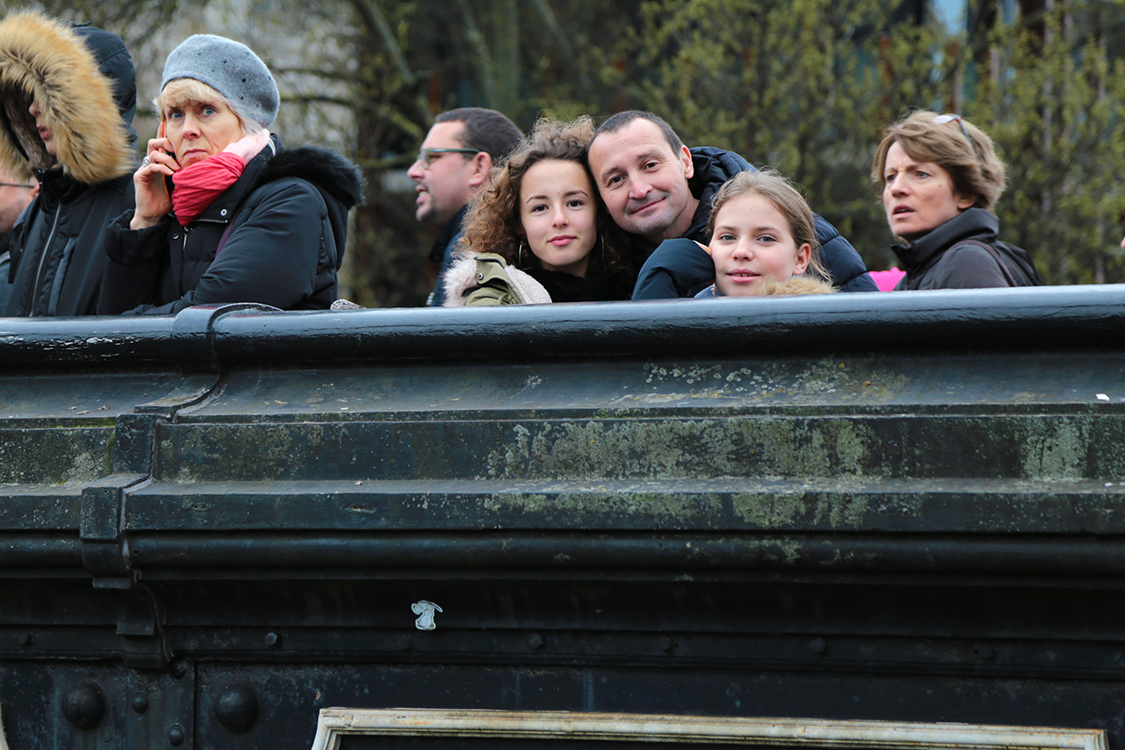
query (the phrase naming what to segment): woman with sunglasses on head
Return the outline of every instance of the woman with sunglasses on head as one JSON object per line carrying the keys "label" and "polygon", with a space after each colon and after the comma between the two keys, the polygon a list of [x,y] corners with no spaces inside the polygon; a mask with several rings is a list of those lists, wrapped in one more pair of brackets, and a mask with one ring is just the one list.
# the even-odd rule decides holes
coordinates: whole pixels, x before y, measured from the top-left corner
{"label": "woman with sunglasses on head", "polygon": [[166,59],[157,106],[161,119],[157,137],[149,140],[146,157],[134,175],[136,210],[123,213],[107,228],[105,246],[109,259],[98,307],[98,313],[169,314],[201,303],[256,302],[287,310],[328,309],[337,295],[337,275],[345,247],[348,210],[362,198],[362,179],[355,166],[332,151],[311,148],[283,149],[278,138],[267,130],[279,110],[279,93],[272,75],[260,58],[244,44],[219,36],[195,35],[182,42]]}
{"label": "woman with sunglasses on head", "polygon": [[999,221],[992,211],[1006,185],[1005,166],[997,156],[990,137],[958,115],[941,115],[928,111],[917,111],[888,127],[874,159],[871,179],[882,187],[883,203],[890,229],[903,242],[892,246],[906,273],[894,290],[914,290],[1027,286],[1042,284],[1026,251],[998,241]]}

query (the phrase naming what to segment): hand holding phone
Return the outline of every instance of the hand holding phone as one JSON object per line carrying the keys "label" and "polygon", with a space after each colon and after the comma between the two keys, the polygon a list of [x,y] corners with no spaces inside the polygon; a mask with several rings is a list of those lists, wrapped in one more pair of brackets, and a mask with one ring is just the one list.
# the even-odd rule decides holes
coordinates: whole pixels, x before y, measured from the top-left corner
{"label": "hand holding phone", "polygon": [[134,174],[136,209],[130,225],[131,229],[141,229],[155,225],[171,211],[172,206],[165,179],[173,175],[181,168],[176,160],[169,140],[166,136],[166,124],[162,116],[156,137],[148,141],[147,154],[140,167]]}

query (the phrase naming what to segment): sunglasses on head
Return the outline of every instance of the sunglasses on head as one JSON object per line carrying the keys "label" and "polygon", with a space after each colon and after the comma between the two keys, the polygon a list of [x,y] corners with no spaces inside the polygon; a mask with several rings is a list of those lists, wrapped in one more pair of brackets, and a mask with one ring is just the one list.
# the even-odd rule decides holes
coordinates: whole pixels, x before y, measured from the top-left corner
{"label": "sunglasses on head", "polygon": [[955,121],[957,122],[964,136],[969,143],[975,154],[976,148],[963,123],[963,115],[947,113],[936,116],[932,121],[935,124],[944,124]]}

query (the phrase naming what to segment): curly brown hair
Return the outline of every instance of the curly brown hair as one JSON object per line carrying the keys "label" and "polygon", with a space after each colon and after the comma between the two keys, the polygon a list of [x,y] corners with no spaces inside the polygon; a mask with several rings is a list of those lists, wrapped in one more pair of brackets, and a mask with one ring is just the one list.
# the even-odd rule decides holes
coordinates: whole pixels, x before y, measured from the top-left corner
{"label": "curly brown hair", "polygon": [[581,165],[590,181],[596,212],[596,225],[599,237],[589,260],[586,276],[590,278],[619,277],[629,272],[626,236],[612,220],[596,188],[586,160],[586,154],[595,131],[591,118],[584,115],[570,122],[540,118],[532,131],[516,148],[505,162],[493,167],[490,176],[490,186],[472,201],[466,218],[464,234],[457,254],[463,256],[488,252],[502,255],[509,264],[524,270],[541,267],[539,259],[526,247],[521,254],[520,247],[527,242],[518,207],[522,179],[530,167],[539,162],[550,160],[570,161]]}

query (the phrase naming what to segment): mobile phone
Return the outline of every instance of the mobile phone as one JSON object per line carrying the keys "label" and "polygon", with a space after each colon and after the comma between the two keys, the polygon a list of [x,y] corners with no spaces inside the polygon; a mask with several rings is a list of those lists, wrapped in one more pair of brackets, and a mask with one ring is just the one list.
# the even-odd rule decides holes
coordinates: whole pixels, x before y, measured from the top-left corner
{"label": "mobile phone", "polygon": [[[166,139],[166,120],[162,114],[157,133],[157,138]],[[159,149],[171,157],[178,162],[178,160],[174,152],[164,148]]]}

